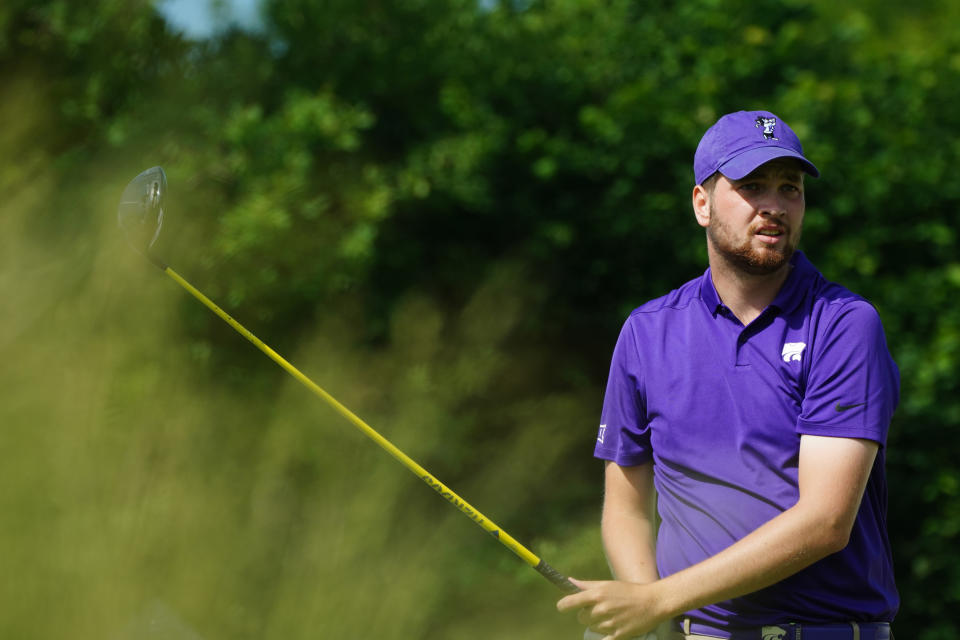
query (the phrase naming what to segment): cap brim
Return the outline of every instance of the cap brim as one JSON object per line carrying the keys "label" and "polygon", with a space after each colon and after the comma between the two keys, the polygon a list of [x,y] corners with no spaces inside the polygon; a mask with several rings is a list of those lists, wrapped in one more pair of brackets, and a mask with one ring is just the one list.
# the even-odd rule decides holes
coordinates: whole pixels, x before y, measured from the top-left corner
{"label": "cap brim", "polygon": [[739,180],[745,177],[762,165],[772,160],[785,157],[797,159],[801,164],[805,172],[814,177],[819,177],[819,171],[811,162],[795,151],[786,148],[773,146],[765,146],[749,150],[729,160],[719,167],[718,171],[728,178],[734,180]]}

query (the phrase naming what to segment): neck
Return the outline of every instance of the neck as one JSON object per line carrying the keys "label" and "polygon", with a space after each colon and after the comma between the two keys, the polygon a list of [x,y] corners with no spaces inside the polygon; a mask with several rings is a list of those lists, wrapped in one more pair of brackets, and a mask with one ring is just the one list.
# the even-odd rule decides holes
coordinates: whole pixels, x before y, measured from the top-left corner
{"label": "neck", "polygon": [[789,262],[774,272],[760,275],[748,273],[728,262],[726,258],[709,250],[709,261],[713,283],[721,300],[741,322],[745,326],[757,318],[774,299],[786,280],[792,268]]}

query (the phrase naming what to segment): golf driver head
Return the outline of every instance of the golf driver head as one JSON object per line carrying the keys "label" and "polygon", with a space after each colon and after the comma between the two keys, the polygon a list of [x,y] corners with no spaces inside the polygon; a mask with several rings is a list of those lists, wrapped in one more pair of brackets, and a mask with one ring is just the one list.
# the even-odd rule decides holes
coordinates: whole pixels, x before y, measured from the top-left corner
{"label": "golf driver head", "polygon": [[156,166],[141,172],[124,189],[118,209],[118,223],[128,242],[136,251],[148,256],[159,235],[162,224],[167,181],[162,167]]}

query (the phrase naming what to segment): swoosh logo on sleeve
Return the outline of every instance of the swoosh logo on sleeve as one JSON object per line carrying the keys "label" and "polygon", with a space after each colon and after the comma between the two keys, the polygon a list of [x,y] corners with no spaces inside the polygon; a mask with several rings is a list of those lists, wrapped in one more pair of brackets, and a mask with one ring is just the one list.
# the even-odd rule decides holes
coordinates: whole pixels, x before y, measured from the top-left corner
{"label": "swoosh logo on sleeve", "polygon": [[845,405],[838,403],[835,406],[835,410],[838,412],[844,412],[854,408],[862,406],[866,404],[864,401],[860,403]]}

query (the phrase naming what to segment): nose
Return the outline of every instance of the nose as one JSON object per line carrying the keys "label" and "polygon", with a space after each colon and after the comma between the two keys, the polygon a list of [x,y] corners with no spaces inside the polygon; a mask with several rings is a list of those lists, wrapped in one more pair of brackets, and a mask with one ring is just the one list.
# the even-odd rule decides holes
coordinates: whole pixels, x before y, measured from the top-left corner
{"label": "nose", "polygon": [[769,194],[757,203],[757,209],[761,215],[780,217],[785,216],[788,210],[783,197],[777,194]]}

